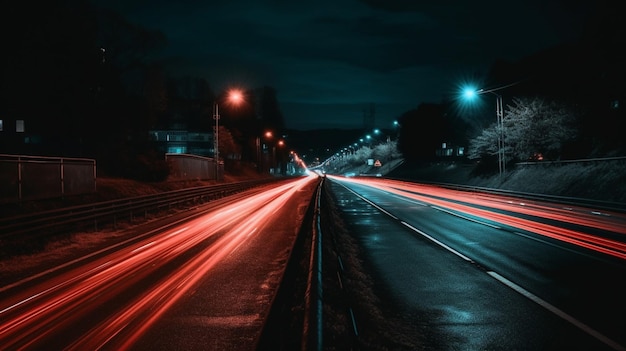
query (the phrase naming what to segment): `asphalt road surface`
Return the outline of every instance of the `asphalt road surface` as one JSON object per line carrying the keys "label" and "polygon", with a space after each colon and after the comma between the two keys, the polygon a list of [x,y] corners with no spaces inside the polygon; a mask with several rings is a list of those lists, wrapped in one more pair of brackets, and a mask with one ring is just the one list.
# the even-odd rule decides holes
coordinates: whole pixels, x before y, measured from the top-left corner
{"label": "asphalt road surface", "polygon": [[[359,247],[361,258],[372,280],[371,287],[385,305],[384,314],[402,322],[407,338],[361,342],[361,348],[450,350],[626,350],[626,268],[624,239],[626,222],[623,214],[613,214],[546,203],[529,203],[517,199],[477,195],[375,179],[330,178],[330,187],[349,233]],[[361,338],[377,329],[385,329],[385,325],[368,323],[368,312],[356,309],[356,323],[363,326]]]}
{"label": "asphalt road surface", "polygon": [[[326,234],[325,248],[330,257],[325,258],[324,313],[342,311],[336,315],[326,314],[322,349],[462,350],[625,350],[626,286],[626,220],[623,214],[494,196],[372,178],[355,179],[327,177],[324,188],[333,194],[332,213],[322,211]],[[284,281],[284,274],[319,180],[315,177],[303,177],[277,185],[254,190],[135,227],[129,233],[104,243],[100,249],[80,251],[70,260],[59,258],[55,263],[21,278],[0,274],[0,344],[3,349],[65,350],[257,350],[271,310],[277,308],[276,292],[291,284],[290,295],[303,281]],[[272,328],[284,332],[268,335],[262,345],[285,350],[300,349],[300,335],[287,341],[271,339],[302,330],[288,322],[302,308],[281,300],[286,318]],[[336,266],[342,269],[344,280],[337,279]],[[353,295],[347,299],[336,291],[341,289]],[[336,320],[345,324],[343,328],[333,324]]]}

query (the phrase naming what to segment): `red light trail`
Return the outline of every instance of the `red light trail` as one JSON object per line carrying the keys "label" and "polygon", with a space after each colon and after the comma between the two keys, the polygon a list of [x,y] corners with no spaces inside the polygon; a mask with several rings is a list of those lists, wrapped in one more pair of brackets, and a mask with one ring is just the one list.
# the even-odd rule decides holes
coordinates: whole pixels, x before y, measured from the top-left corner
{"label": "red light trail", "polygon": [[[318,178],[314,176],[300,179],[247,198],[161,233],[67,272],[54,279],[29,288],[0,302],[0,344],[7,349],[28,349],[41,347],[52,340],[58,340],[58,335],[72,335],[73,340],[61,341],[69,343],[61,347],[67,350],[128,349],[170,308],[227,256],[234,252],[275,219],[274,215],[292,196]],[[156,271],[182,257],[186,258],[173,273],[162,277],[154,278]],[[125,297],[125,292],[132,289],[143,291],[131,297]],[[92,321],[91,314],[106,313],[102,318]],[[195,248],[203,248],[190,257],[185,257]],[[154,281],[152,286],[144,286],[141,282]],[[116,310],[107,310],[109,305],[116,305]]]}
{"label": "red light trail", "polygon": [[613,232],[617,234],[626,234],[626,216],[622,214],[605,212],[600,215],[596,212],[587,209],[577,208],[565,208],[561,205],[546,203],[520,201],[512,197],[500,196],[488,194],[470,193],[433,186],[383,179],[342,178],[332,177],[338,181],[365,185],[404,197],[450,210],[491,220],[501,224],[548,237],[623,259],[626,259],[626,243],[620,240],[616,240],[558,226],[539,222],[497,212],[495,210],[505,211],[587,227]]}

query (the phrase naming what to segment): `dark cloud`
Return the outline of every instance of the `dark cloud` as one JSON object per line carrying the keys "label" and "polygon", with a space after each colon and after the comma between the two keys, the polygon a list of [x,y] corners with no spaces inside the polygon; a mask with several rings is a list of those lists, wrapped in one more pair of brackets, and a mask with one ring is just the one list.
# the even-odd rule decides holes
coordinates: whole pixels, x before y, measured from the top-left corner
{"label": "dark cloud", "polygon": [[284,0],[262,1],[200,1],[196,0],[172,1],[113,1],[97,0],[99,5],[119,10],[131,21],[148,28],[161,30],[168,37],[169,47],[160,54],[173,73],[203,76],[217,90],[233,85],[256,87],[262,85],[276,87],[287,125],[293,128],[312,128],[315,115],[320,127],[336,124],[358,127],[362,124],[362,106],[373,103],[389,107],[377,109],[376,120],[382,127],[403,113],[402,108],[416,106],[422,102],[438,102],[462,76],[483,72],[497,59],[515,60],[561,42],[575,39],[582,29],[581,21],[587,5],[583,2],[497,1],[470,2],[446,0],[442,1],[385,0],[293,2]]}

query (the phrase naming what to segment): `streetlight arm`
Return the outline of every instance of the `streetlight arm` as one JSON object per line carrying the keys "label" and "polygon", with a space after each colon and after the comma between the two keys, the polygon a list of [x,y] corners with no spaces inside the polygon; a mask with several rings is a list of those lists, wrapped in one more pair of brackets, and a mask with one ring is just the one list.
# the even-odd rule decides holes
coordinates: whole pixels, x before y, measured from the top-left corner
{"label": "streetlight arm", "polygon": [[506,85],[491,89],[486,89],[488,90],[483,89],[479,89],[476,93],[476,94],[491,93],[495,95],[499,95],[493,92],[496,91],[500,90],[516,85],[520,83],[520,81],[518,81]]}
{"label": "streetlight arm", "polygon": [[499,90],[498,89],[494,89],[488,90],[481,89],[477,91],[476,94],[479,95],[486,93],[490,93],[494,95],[499,98],[501,97],[501,95],[494,92],[495,90]]}

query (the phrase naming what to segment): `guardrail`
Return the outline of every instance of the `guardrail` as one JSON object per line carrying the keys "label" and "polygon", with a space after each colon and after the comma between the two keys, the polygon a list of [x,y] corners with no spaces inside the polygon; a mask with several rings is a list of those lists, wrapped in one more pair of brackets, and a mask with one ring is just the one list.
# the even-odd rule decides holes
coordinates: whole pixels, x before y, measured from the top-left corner
{"label": "guardrail", "polygon": [[442,183],[426,181],[420,181],[398,178],[386,178],[411,183],[416,183],[429,184],[457,190],[496,194],[497,195],[507,195],[530,200],[547,201],[575,206],[592,207],[598,209],[615,212],[626,213],[626,203],[614,202],[591,199],[542,194],[514,191],[490,188],[446,183]]}
{"label": "guardrail", "polygon": [[63,233],[74,232],[82,230],[96,230],[110,224],[115,228],[120,220],[132,220],[139,216],[147,217],[148,213],[154,213],[166,209],[193,205],[228,196],[254,187],[284,180],[286,178],[265,178],[262,179],[199,187],[148,195],[114,200],[70,207],[36,213],[5,218],[0,218],[0,244],[6,246],[11,242],[25,243],[34,239],[51,237]]}
{"label": "guardrail", "polygon": [[531,165],[529,166],[554,165],[562,165],[567,164],[580,163],[609,162],[617,161],[626,162],[626,157],[622,156],[617,157],[605,157],[599,158],[577,159],[566,160],[548,161],[538,161],[518,162],[514,165],[521,166],[526,166]]}

